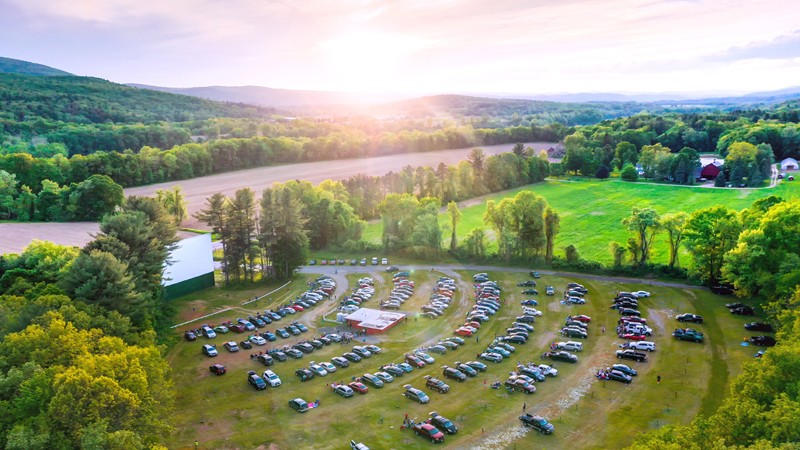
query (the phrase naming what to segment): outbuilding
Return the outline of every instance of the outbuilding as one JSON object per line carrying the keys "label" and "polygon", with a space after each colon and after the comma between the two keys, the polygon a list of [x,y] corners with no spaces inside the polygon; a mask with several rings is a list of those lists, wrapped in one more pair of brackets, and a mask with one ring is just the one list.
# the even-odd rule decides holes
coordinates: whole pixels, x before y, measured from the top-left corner
{"label": "outbuilding", "polygon": [[780,170],[783,171],[791,171],[798,170],[799,167],[798,162],[796,159],[790,157],[781,161],[780,166]]}
{"label": "outbuilding", "polygon": [[715,179],[719,174],[721,170],[720,168],[721,164],[717,162],[713,162],[706,165],[701,169],[700,174],[700,178],[711,179]]}
{"label": "outbuilding", "polygon": [[377,310],[366,308],[362,308],[357,311],[349,315],[344,318],[347,324],[357,330],[364,331],[368,334],[376,334],[384,332],[396,325],[406,318],[406,315],[402,313]]}

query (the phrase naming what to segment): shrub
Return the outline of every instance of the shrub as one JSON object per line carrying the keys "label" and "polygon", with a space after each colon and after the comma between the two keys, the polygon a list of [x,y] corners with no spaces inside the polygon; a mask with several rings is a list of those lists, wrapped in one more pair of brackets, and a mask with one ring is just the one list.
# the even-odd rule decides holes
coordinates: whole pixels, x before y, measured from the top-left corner
{"label": "shrub", "polygon": [[626,164],[623,168],[620,176],[623,180],[627,181],[634,182],[638,181],[638,171],[634,166],[630,164]]}

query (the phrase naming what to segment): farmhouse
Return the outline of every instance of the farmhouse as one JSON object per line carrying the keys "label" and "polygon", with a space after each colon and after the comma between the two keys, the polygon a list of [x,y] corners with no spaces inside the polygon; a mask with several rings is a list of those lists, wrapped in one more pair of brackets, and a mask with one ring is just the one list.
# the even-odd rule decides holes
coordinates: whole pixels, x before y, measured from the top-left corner
{"label": "farmhouse", "polygon": [[795,159],[790,157],[781,161],[780,165],[780,169],[781,171],[785,171],[790,170],[788,171],[798,170],[799,166],[798,165],[798,161]]}
{"label": "farmhouse", "polygon": [[407,317],[404,313],[384,311],[362,308],[357,311],[349,315],[344,318],[347,324],[352,327],[359,330],[365,330],[367,334],[377,334],[386,331],[399,323]]}

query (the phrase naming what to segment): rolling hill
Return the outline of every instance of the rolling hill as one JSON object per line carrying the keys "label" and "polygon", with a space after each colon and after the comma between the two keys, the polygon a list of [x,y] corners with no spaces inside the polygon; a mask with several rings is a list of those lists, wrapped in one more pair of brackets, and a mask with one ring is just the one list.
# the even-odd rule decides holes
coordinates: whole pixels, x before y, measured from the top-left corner
{"label": "rolling hill", "polygon": [[0,73],[9,73],[21,75],[36,76],[72,76],[72,74],[67,72],[44,65],[21,60],[2,57],[0,57]]}

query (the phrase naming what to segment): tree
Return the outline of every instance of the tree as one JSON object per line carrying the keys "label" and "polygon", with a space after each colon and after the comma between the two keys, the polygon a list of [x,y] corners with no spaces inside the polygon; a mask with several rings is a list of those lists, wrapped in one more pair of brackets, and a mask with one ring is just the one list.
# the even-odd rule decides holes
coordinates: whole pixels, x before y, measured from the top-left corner
{"label": "tree", "polygon": [[472,259],[480,260],[486,257],[486,238],[485,231],[481,228],[476,228],[470,231],[464,240],[462,245],[467,256]]}
{"label": "tree", "polygon": [[727,185],[727,180],[724,172],[720,171],[718,175],[715,180],[714,185],[716,187],[726,187]]}
{"label": "tree", "polygon": [[769,299],[790,297],[800,282],[800,272],[796,269],[800,261],[800,201],[794,199],[775,204],[764,214],[756,227],[743,230],[738,239],[738,244],[725,255],[725,260],[722,270],[723,278],[735,285],[737,295],[750,297],[759,295]]}
{"label": "tree", "polygon": [[104,215],[113,212],[115,208],[121,205],[124,199],[123,191],[122,187],[114,182],[110,177],[103,175],[93,175],[84,181],[70,188],[69,205],[69,209],[72,216],[77,220],[98,220]]}
{"label": "tree", "polygon": [[721,280],[721,270],[727,253],[735,246],[742,228],[738,215],[735,211],[721,205],[717,205],[693,212],[688,219],[684,227],[684,238],[687,248],[694,258],[694,269],[703,281],[715,284]]}
{"label": "tree", "polygon": [[700,157],[696,150],[685,146],[676,156],[674,162],[671,172],[675,182],[681,184],[693,184],[695,180],[695,172],[701,165]]}
{"label": "tree", "polygon": [[0,220],[6,220],[10,219],[14,216],[15,206],[14,198],[16,198],[18,190],[16,176],[4,170],[0,170]]}
{"label": "tree", "polygon": [[71,266],[59,284],[69,296],[77,300],[92,304],[97,304],[111,310],[115,310],[127,316],[139,313],[141,298],[136,291],[132,276],[127,273],[128,265],[118,260],[113,254],[99,250],[93,250],[87,253],[81,252]]}
{"label": "tree", "polygon": [[645,178],[653,178],[657,175],[664,175],[664,170],[671,165],[669,163],[665,163],[667,159],[671,158],[671,153],[670,149],[659,144],[647,145],[643,147],[639,159]]}
{"label": "tree", "polygon": [[560,230],[560,215],[553,209],[548,206],[545,211],[544,215],[546,243],[545,252],[545,260],[549,262],[552,261],[555,239]]}
{"label": "tree", "polygon": [[[223,254],[226,255],[227,242],[229,238],[229,234],[225,212],[225,206],[228,200],[222,193],[216,193],[206,199],[206,209],[201,210],[193,216],[211,228],[213,233],[218,235],[222,245]],[[223,261],[222,268],[225,278],[226,284],[229,280],[229,275],[227,259],[223,256]]]}
{"label": "tree", "polygon": [[680,212],[664,215],[661,220],[661,226],[667,233],[669,248],[669,268],[680,266],[679,259],[679,252],[683,239],[683,235],[684,227],[689,216],[686,212],[680,211]]}
{"label": "tree", "polygon": [[620,175],[621,179],[625,181],[634,182],[638,180],[638,171],[634,166],[630,164],[626,164],[622,171]]}
{"label": "tree", "polygon": [[416,212],[419,205],[419,200],[412,195],[406,194],[389,194],[383,201],[379,203],[378,207],[383,223],[383,233],[382,238],[384,251],[389,252],[406,247],[410,245],[410,236],[413,231]]}
{"label": "tree", "polygon": [[608,179],[610,175],[610,171],[608,167],[604,165],[601,165],[597,170],[595,174],[595,177],[602,180]]}
{"label": "tree", "polygon": [[622,265],[625,254],[627,251],[626,247],[623,246],[617,242],[610,242],[609,249],[612,255],[613,261],[613,265],[616,269],[622,266]]}
{"label": "tree", "polygon": [[650,208],[643,208],[633,207],[631,216],[622,220],[622,222],[629,231],[633,232],[640,252],[637,258],[638,264],[643,265],[647,264],[650,256],[650,248],[656,234],[661,231],[661,217],[656,211]]}
{"label": "tree", "polygon": [[180,185],[174,185],[171,189],[165,190],[156,190],[156,197],[159,202],[164,208],[174,219],[175,225],[179,227],[187,214],[186,207],[187,203],[185,199]]}
{"label": "tree", "polygon": [[638,162],[638,152],[635,145],[626,141],[622,141],[617,144],[615,150],[615,157],[617,164],[617,169],[620,170],[627,164],[634,165]]}
{"label": "tree", "polygon": [[571,244],[564,248],[565,252],[565,259],[569,262],[574,263],[580,261],[580,256],[577,249],[574,245]]}
{"label": "tree", "polygon": [[268,249],[275,278],[289,279],[297,268],[305,263],[309,247],[309,239],[305,227],[308,220],[301,215],[302,203],[284,186],[278,185],[271,189],[264,189],[260,203],[260,229],[259,241]]}
{"label": "tree", "polygon": [[452,201],[447,204],[447,212],[450,219],[451,230],[450,249],[451,251],[455,251],[457,248],[457,227],[460,220],[462,216],[462,214],[456,202]]}
{"label": "tree", "polygon": [[411,237],[411,241],[414,246],[423,247],[433,252],[432,256],[438,260],[441,250],[442,231],[438,221],[440,204],[438,199],[427,197],[421,201],[417,211],[413,226],[413,231]]}
{"label": "tree", "polygon": [[257,221],[254,196],[254,192],[248,188],[236,190],[233,198],[227,203],[225,212],[230,234],[227,249],[230,255],[227,261],[234,277],[238,280],[241,270],[245,279],[254,280],[254,268],[257,255],[254,254],[253,247]]}
{"label": "tree", "polygon": [[586,138],[583,134],[578,132],[568,136],[565,138],[564,143],[566,153],[562,162],[563,167],[567,171],[572,171],[576,173],[585,166],[585,159],[589,156],[586,147],[587,142]]}

